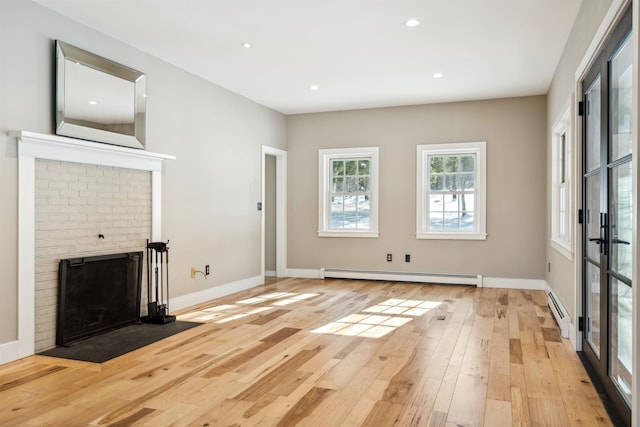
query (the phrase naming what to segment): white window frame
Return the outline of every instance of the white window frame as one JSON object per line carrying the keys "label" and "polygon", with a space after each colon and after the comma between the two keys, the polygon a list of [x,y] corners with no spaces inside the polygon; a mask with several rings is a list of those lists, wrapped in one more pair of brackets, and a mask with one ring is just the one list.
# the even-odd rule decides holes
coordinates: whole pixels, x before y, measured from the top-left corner
{"label": "white window frame", "polygon": [[[319,192],[318,215],[318,237],[345,237],[368,238],[376,238],[379,236],[378,225],[379,154],[379,147],[359,147],[357,148],[323,149],[319,149]],[[330,228],[330,215],[331,203],[329,195],[331,174],[331,161],[337,159],[353,159],[355,158],[370,158],[370,189],[371,189],[369,217],[369,229],[344,229],[336,230]]]}
{"label": "white window frame", "polygon": [[552,128],[552,143],[551,174],[552,189],[551,212],[551,246],[569,260],[573,260],[573,224],[571,219],[573,210],[573,143],[571,121],[571,109],[570,104]]}
{"label": "white window frame", "polygon": [[[486,229],[486,140],[478,142],[449,143],[441,144],[426,144],[417,146],[416,203],[417,210],[416,219],[416,239],[465,240],[486,240],[487,236]],[[459,155],[463,154],[472,154],[476,156],[475,174],[475,195],[476,205],[474,214],[475,216],[476,230],[471,232],[467,231],[428,231],[429,203],[428,195],[429,185],[427,160],[430,155]]]}

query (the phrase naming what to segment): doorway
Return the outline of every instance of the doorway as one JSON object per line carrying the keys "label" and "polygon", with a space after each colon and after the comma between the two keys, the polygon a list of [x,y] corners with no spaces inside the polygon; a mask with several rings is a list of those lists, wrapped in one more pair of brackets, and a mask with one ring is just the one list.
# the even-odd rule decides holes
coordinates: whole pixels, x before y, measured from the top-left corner
{"label": "doorway", "polygon": [[262,146],[262,181],[261,206],[261,276],[286,277],[286,178],[287,152],[273,147]]}
{"label": "doorway", "polygon": [[586,362],[601,382],[608,397],[626,424],[631,424],[632,354],[632,245],[633,241],[632,224],[632,154],[633,140],[632,133],[633,59],[631,29],[631,8],[629,7],[601,49],[582,82],[583,147],[582,152],[582,272],[584,327],[582,338],[582,350]]}

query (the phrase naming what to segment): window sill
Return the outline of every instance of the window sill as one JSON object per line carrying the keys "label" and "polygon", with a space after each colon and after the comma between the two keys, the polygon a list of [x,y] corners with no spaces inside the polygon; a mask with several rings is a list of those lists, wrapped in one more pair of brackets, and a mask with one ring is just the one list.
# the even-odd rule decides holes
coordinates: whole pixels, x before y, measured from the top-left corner
{"label": "window sill", "polygon": [[554,249],[570,261],[574,260],[573,259],[573,252],[570,245],[568,245],[564,242],[552,239],[551,241],[551,245],[553,249]]}
{"label": "window sill", "polygon": [[440,233],[433,232],[429,233],[416,233],[416,239],[435,240],[487,240],[487,233],[475,233],[477,232],[469,233],[465,232],[449,233]]}
{"label": "window sill", "polygon": [[318,237],[337,237],[360,238],[379,238],[379,232],[365,231],[359,232],[361,231],[318,231]]}

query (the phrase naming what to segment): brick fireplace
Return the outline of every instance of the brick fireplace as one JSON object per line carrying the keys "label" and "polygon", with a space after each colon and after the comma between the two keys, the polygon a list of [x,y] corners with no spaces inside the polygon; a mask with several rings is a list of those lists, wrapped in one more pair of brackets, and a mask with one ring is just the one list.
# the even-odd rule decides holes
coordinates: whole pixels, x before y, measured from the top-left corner
{"label": "brick fireplace", "polygon": [[151,175],[150,171],[50,160],[37,159],[35,165],[35,313],[35,353],[55,347],[58,289],[58,264],[60,259],[83,257],[144,250],[146,243],[151,234]]}
{"label": "brick fireplace", "polygon": [[126,251],[133,247],[142,250],[146,238],[161,240],[161,173],[163,161],[176,157],[141,150],[23,131],[15,135],[18,141],[19,175],[18,328],[18,341],[3,345],[0,351],[0,364],[27,356],[39,350],[50,347],[55,340],[55,321],[52,334],[44,325],[55,318],[57,291],[53,289],[53,282],[57,283],[57,268],[53,270],[56,260],[81,255]]}

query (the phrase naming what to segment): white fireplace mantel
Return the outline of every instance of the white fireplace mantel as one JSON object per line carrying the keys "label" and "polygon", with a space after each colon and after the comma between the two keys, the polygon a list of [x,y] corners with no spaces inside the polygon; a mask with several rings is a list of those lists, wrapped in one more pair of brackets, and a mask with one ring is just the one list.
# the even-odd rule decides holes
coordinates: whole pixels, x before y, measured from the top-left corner
{"label": "white fireplace mantel", "polygon": [[175,156],[135,149],[57,136],[21,131],[10,135],[18,140],[18,305],[18,340],[10,343],[0,344],[0,364],[28,356],[34,354],[35,327],[35,159],[54,160],[104,166],[150,171],[152,183],[152,217],[151,240],[161,240],[161,178],[162,164],[164,160],[174,160]]}

